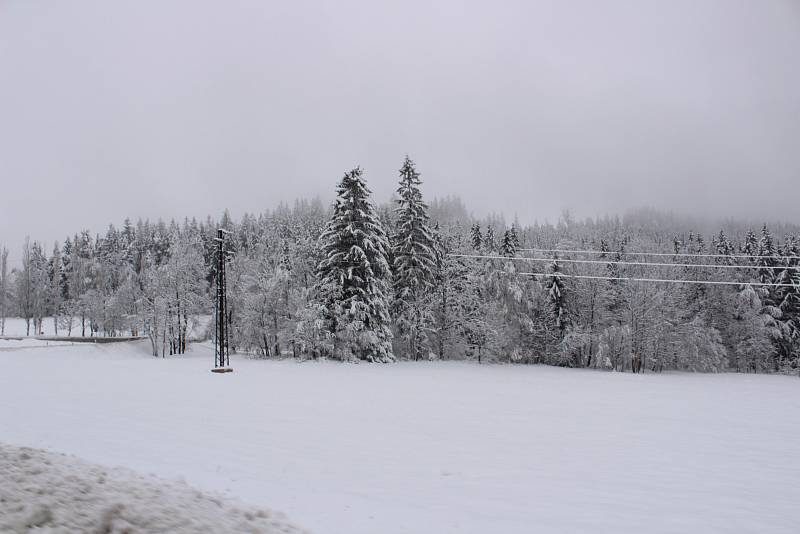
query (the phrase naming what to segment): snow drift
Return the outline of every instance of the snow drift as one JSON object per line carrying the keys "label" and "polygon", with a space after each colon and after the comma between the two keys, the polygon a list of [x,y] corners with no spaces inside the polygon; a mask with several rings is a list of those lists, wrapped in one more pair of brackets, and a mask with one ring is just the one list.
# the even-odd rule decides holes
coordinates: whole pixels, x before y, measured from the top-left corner
{"label": "snow drift", "polygon": [[123,469],[109,469],[83,462],[74,457],[36,449],[0,444],[0,532],[24,533],[30,531],[60,533],[82,532],[111,533],[140,533],[171,532],[175,533],[238,532],[273,534],[301,533],[300,529],[290,525],[279,515],[264,509],[241,505],[195,490],[183,483],[165,481],[152,477],[145,477]]}

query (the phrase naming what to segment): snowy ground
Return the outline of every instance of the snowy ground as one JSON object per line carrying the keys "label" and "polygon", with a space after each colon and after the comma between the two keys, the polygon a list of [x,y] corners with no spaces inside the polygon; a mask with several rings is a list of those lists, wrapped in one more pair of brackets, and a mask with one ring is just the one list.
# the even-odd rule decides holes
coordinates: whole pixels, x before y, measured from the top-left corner
{"label": "snowy ground", "polygon": [[186,534],[216,532],[242,532],[266,534],[301,534],[301,530],[291,526],[280,516],[264,509],[243,506],[194,490],[185,484],[144,477],[120,468],[109,469],[85,463],[73,457],[35,449],[0,445],[0,532],[26,533],[31,532],[72,533],[81,532],[124,533],[165,532]]}
{"label": "snowy ground", "polygon": [[738,375],[631,375],[530,366],[485,366],[451,363],[360,365],[256,361],[232,357],[234,373],[219,375],[208,372],[213,358],[208,347],[195,345],[190,355],[162,360],[147,356],[147,342],[118,345],[75,345],[0,351],[0,441],[74,454],[88,461],[186,481],[193,486],[285,512],[291,520],[318,534],[601,532],[747,532],[796,533],[800,519],[800,381],[797,377]]}

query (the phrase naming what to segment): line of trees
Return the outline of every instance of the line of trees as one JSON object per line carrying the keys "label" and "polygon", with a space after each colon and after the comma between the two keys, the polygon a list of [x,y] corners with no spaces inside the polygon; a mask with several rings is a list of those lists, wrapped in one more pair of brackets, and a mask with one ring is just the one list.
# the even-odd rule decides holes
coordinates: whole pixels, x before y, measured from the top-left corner
{"label": "line of trees", "polygon": [[[623,217],[574,221],[566,212],[557,224],[509,225],[499,216],[475,220],[457,198],[435,200],[429,207],[422,198],[420,174],[407,156],[400,169],[397,193],[391,203],[375,204],[359,167],[342,176],[333,207],[306,200],[234,222],[226,212],[220,220],[171,222],[125,221],[120,230],[111,225],[105,235],[75,234],[47,255],[39,242],[25,242],[21,264],[9,272],[6,250],[0,250],[0,330],[9,314],[25,318],[29,335],[41,332],[48,317],[56,334],[96,336],[142,335],[150,339],[153,355],[183,354],[190,339],[208,336],[212,301],[217,227],[230,231],[228,275],[230,338],[232,349],[264,357],[328,358],[385,362],[401,359],[473,359],[480,362],[536,363],[633,371],[675,369],[708,372],[730,369],[745,372],[790,372],[798,369],[800,344],[800,252],[797,227],[785,226],[780,243],[765,224],[758,233],[732,223],[714,235],[693,231],[686,222],[646,209]],[[599,263],[586,265],[564,262],[581,256],[565,254],[534,265],[518,261],[520,248],[603,250]],[[634,250],[720,255],[704,261],[674,257],[687,267],[624,265]],[[733,281],[740,285],[666,284],[612,279],[634,277]],[[611,279],[573,279],[571,273],[603,276]],[[752,282],[777,282],[788,287],[753,287]],[[721,269],[701,266],[707,262],[742,267]],[[528,276],[524,271],[544,272],[544,277]]]}

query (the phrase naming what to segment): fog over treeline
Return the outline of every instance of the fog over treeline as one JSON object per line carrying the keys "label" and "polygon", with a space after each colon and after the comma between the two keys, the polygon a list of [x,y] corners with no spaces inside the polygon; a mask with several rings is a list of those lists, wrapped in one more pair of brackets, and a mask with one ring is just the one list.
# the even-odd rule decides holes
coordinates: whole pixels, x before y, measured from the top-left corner
{"label": "fog over treeline", "polygon": [[[632,371],[677,369],[697,371],[794,372],[800,352],[800,226],[791,224],[753,224],[732,220],[712,229],[710,223],[644,208],[622,216],[579,220],[566,212],[555,222],[524,224],[510,214],[473,218],[468,206],[456,196],[424,202],[420,175],[407,157],[398,176],[397,192],[391,202],[374,203],[364,171],[356,167],[340,180],[333,205],[310,199],[234,219],[229,215],[177,221],[127,219],[98,234],[77,228],[60,244],[46,248],[39,241],[27,239],[20,262],[0,264],[0,317],[19,315],[27,320],[29,335],[42,331],[42,321],[52,321],[55,332],[86,336],[147,336],[154,356],[182,354],[188,343],[210,336],[206,318],[212,313],[218,227],[227,230],[230,343],[235,351],[270,358],[324,358],[386,362],[401,359],[466,359],[480,362],[535,363]],[[708,282],[704,284],[636,281],[640,278]],[[639,256],[642,251],[661,256]]]}
{"label": "fog over treeline", "polygon": [[800,4],[794,0],[714,0],[665,2],[508,0],[498,4],[466,0],[384,2],[315,0],[280,4],[247,0],[171,0],[166,2],[44,1],[7,0],[0,3],[0,237],[16,255],[27,233],[49,243],[63,239],[61,227],[102,231],[109,221],[217,215],[227,206],[236,219],[299,197],[333,201],[329,183],[343,169],[362,164],[377,199],[388,199],[395,186],[398,154],[410,153],[423,171],[429,200],[456,192],[478,217],[497,211],[527,224],[546,219],[555,223],[565,207],[577,217],[616,215],[643,205],[683,215],[799,223],[795,192],[800,170],[800,74],[795,56],[800,48]]}

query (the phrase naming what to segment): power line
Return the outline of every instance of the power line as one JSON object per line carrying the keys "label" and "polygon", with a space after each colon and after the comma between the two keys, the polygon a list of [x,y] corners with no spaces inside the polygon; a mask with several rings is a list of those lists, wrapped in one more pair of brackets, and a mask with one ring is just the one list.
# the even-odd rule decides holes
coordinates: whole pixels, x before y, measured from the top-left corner
{"label": "power line", "polygon": [[591,275],[574,275],[559,273],[558,274],[548,273],[521,272],[517,274],[532,276],[569,278],[606,280],[629,281],[654,282],[661,283],[696,284],[724,285],[770,287],[798,287],[794,284],[774,283],[764,283],[758,282],[748,283],[744,282],[722,281],[684,280],[623,277],[595,276]]}
{"label": "power line", "polygon": [[[674,253],[652,252],[634,252],[622,251],[621,254],[628,255],[651,256],[666,256],[695,257],[718,258],[751,258],[794,259],[800,259],[800,256],[764,255],[730,254],[714,254],[692,253]],[[538,248],[518,248],[519,251],[547,253],[567,253],[584,254],[603,255],[616,253],[616,251],[583,250],[546,249]]]}
{"label": "power line", "polygon": [[800,270],[800,266],[776,266],[738,265],[716,264],[699,264],[677,263],[655,262],[632,262],[617,260],[593,260],[557,258],[540,258],[494,255],[479,255],[457,254],[450,254],[450,256],[455,257],[486,259],[518,260],[540,262],[551,262],[556,261],[560,263],[585,264],[596,264],[605,265],[609,264],[624,265],[657,266],[676,267],[699,268],[740,269],[759,269],[783,271],[784,270]]}

